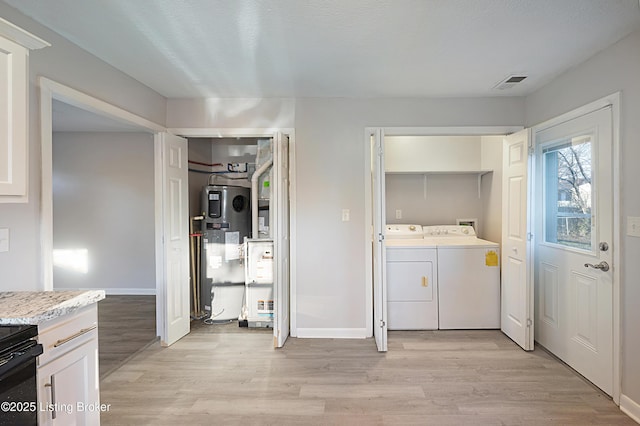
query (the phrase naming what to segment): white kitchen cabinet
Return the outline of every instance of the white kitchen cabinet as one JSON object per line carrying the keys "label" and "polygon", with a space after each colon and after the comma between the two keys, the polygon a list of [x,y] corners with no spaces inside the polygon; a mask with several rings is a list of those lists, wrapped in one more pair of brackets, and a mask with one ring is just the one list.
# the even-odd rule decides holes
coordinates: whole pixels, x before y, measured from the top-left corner
{"label": "white kitchen cabinet", "polygon": [[37,375],[38,389],[39,425],[100,425],[100,411],[106,406],[100,404],[99,383],[98,352],[97,305],[92,304],[72,314],[60,317],[45,323],[39,327],[38,341],[43,345],[43,354],[39,357]]}
{"label": "white kitchen cabinet", "polygon": [[438,330],[438,302],[437,253],[435,248],[418,247],[387,247],[387,318],[389,330]]}
{"label": "white kitchen cabinet", "polygon": [[49,46],[49,44],[5,20],[0,17],[0,130],[0,186],[0,202],[27,202],[28,172],[28,91],[29,81],[28,64],[29,50]]}

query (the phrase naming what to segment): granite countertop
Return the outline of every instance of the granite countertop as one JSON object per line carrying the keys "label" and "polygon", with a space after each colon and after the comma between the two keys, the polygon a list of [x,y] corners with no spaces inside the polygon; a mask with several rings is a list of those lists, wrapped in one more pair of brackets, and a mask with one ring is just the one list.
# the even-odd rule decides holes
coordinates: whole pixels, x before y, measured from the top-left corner
{"label": "granite countertop", "polygon": [[105,290],[84,290],[82,291],[34,291],[0,292],[0,325],[20,325],[24,324],[37,325],[55,318],[72,313],[81,308],[97,302],[105,298]]}

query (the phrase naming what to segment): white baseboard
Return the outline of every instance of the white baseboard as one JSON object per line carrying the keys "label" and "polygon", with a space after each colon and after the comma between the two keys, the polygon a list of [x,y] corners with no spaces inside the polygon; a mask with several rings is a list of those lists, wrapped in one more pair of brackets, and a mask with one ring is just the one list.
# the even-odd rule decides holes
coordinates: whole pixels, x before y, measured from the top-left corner
{"label": "white baseboard", "polygon": [[620,400],[620,409],[635,421],[640,424],[640,404],[625,395],[621,395]]}
{"label": "white baseboard", "polygon": [[297,328],[296,338],[334,338],[357,339],[362,339],[366,338],[366,328]]}
{"label": "white baseboard", "polygon": [[57,287],[53,290],[60,291],[66,291],[89,290],[105,290],[106,295],[156,295],[156,288],[105,288],[101,289],[91,288],[61,288]]}

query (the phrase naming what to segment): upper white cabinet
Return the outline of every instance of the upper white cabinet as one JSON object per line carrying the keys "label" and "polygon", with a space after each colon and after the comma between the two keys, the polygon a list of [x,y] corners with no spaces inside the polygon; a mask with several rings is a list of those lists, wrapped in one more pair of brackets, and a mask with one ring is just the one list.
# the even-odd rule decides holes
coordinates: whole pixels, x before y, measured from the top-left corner
{"label": "upper white cabinet", "polygon": [[28,176],[28,91],[29,83],[28,64],[29,50],[50,46],[45,41],[0,18],[0,202],[26,202],[27,198]]}
{"label": "upper white cabinet", "polygon": [[385,172],[390,173],[478,173],[485,171],[482,166],[481,143],[481,136],[385,136]]}

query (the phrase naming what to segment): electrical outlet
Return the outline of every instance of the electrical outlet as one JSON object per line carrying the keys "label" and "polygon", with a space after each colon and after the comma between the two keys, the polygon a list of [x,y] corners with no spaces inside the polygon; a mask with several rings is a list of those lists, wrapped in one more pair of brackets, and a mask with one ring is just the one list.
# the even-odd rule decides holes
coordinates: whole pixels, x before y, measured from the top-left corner
{"label": "electrical outlet", "polygon": [[640,237],[640,217],[627,217],[627,235],[629,236]]}
{"label": "electrical outlet", "polygon": [[398,219],[402,219],[402,211],[401,209],[397,209],[395,212],[395,218]]}
{"label": "electrical outlet", "polygon": [[0,228],[0,252],[8,252],[9,250],[9,229],[7,228]]}

